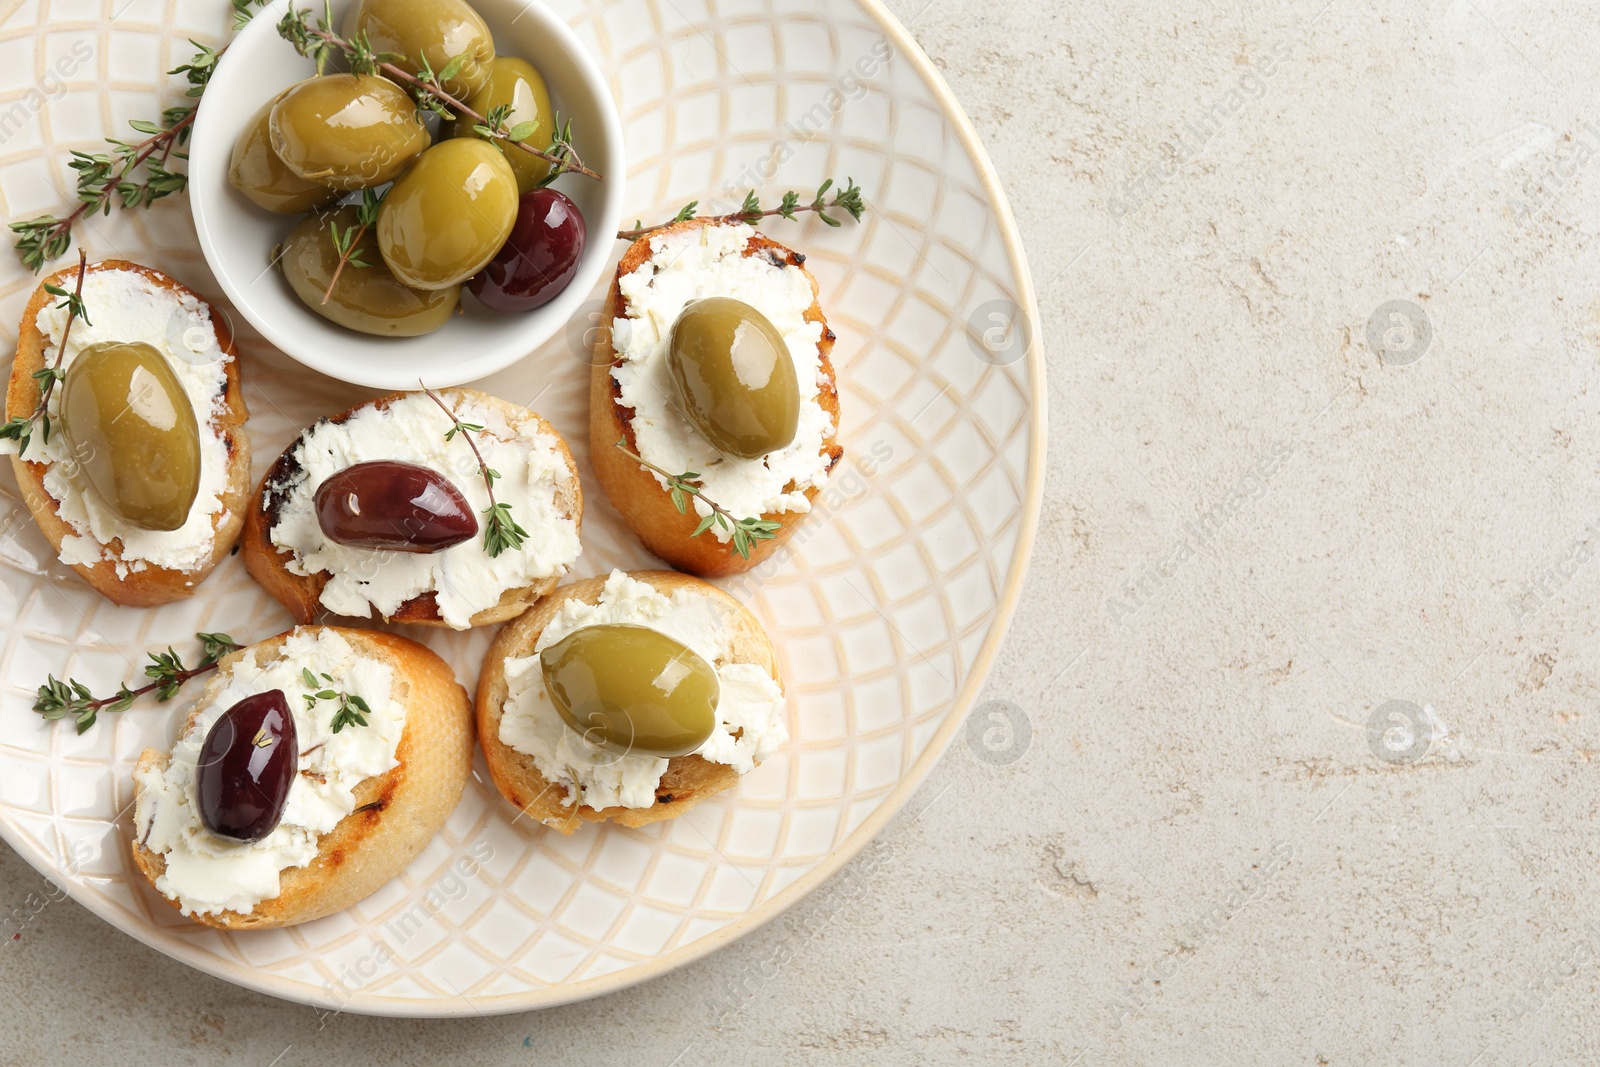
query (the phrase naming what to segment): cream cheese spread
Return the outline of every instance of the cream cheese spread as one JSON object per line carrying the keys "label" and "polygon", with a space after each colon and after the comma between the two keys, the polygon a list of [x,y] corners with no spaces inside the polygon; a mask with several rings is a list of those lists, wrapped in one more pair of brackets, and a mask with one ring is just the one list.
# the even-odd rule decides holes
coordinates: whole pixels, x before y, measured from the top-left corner
{"label": "cream cheese spread", "polygon": [[[47,408],[53,430],[47,442],[35,431],[25,459],[48,464],[43,488],[57,502],[59,515],[75,532],[63,538],[58,555],[64,564],[88,565],[115,558],[119,578],[155,566],[183,572],[197,571],[212,560],[217,515],[225,510],[229,455],[219,419],[226,413],[227,365],[232,358],[218,346],[208,304],[189,294],[159,287],[141,274],[124,270],[94,270],[85,275],[82,297],[89,317],[74,320],[61,364],[69,375],[75,358],[89,345],[108,342],[148,343],[165,357],[191,403],[198,424],[201,462],[198,492],[184,525],[173,531],[148,530],[127,524],[75,475],[75,465],[59,428],[60,386],[53,390]],[[68,312],[53,302],[37,315],[37,326],[45,338],[44,363],[53,364]],[[16,441],[0,441],[0,452],[15,454]],[[107,549],[116,540],[121,550]]]}
{"label": "cream cheese spread", "polygon": [[[296,629],[275,652],[247,651],[215,690],[209,688],[194,723],[175,744],[166,768],[148,767],[135,773],[135,838],[165,860],[165,871],[155,882],[156,889],[177,902],[184,915],[250,911],[256,904],[279,895],[281,871],[308,865],[317,855],[319,838],[355,809],[355,790],[364,780],[385,773],[397,765],[396,751],[405,727],[405,706],[397,699],[393,670],[382,661],[361,655],[335,629]],[[214,835],[203,825],[195,798],[196,768],[202,745],[214,722],[240,699],[273,689],[282,690],[294,717],[300,756],[281,821],[273,831],[259,841],[244,843]],[[325,699],[308,708],[303,672],[308,669],[316,675],[331,674],[335,689],[364,698],[371,710],[365,726],[347,726],[333,734],[331,727],[336,705]]]}
{"label": "cream cheese spread", "polygon": [[[811,510],[805,490],[825,484],[830,461],[821,446],[836,430],[832,417],[819,403],[823,380],[819,345],[823,326],[804,317],[814,300],[811,283],[801,268],[776,262],[763,255],[742,254],[755,229],[739,224],[699,227],[650,238],[651,257],[618,281],[624,314],[612,322],[612,342],[621,362],[612,372],[620,387],[619,405],[634,410],[632,425],[639,456],[671,473],[696,472],[707,496],[738,517]],[[745,459],[723,455],[680,413],[667,365],[670,331],[687,303],[709,297],[730,297],[759,309],[784,338],[794,362],[802,399],[796,436],[788,446],[758,459]],[[714,524],[710,532],[724,543],[732,532]],[[711,513],[703,499],[692,503],[702,517]],[[656,481],[667,489],[667,478],[655,473]]]}
{"label": "cream cheese spread", "polygon": [[720,693],[713,732],[695,754],[745,773],[780,749],[788,741],[783,690],[762,665],[731,662],[730,633],[724,607],[716,600],[681,589],[668,596],[620,571],[611,572],[596,605],[567,599],[542,632],[531,656],[508,659],[504,667],[509,689],[498,731],[501,742],[530,757],[546,780],[566,787],[565,805],[580,802],[596,809],[615,806],[642,808],[655,804],[655,791],[668,764],[667,759],[630,753],[622,756],[593,744],[565,723],[547,694],[538,653],[581,627],[599,624],[635,624],[655,629],[694,650],[717,670]]}
{"label": "cream cheese spread", "polygon": [[[447,441],[451,421],[425,393],[406,394],[383,408],[364,407],[342,423],[323,421],[304,433],[293,454],[297,470],[286,485],[268,487],[283,500],[269,535],[274,546],[293,554],[286,567],[296,575],[330,574],[319,601],[332,613],[349,617],[392,616],[406,601],[432,591],[445,624],[458,629],[468,628],[473,614],[496,605],[504,592],[564,574],[581,552],[577,520],[558,511],[557,488],[575,477],[557,437],[538,431],[536,421],[513,426],[496,406],[481,404],[465,394],[447,391],[442,396],[460,421],[485,427],[473,437],[488,466],[500,474],[493,485],[497,501],[511,506],[512,518],[528,533],[522,544],[492,557],[486,552],[481,529],[490,500],[471,447],[459,433]],[[428,554],[353,548],[330,541],[319,526],[313,498],[324,480],[356,463],[395,459],[431,468],[449,478],[477,515],[481,533],[458,545]]]}

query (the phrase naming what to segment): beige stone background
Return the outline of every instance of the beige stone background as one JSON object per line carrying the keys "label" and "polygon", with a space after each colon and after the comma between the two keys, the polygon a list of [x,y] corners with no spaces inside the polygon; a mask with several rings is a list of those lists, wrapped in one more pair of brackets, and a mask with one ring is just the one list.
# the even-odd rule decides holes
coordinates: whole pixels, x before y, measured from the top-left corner
{"label": "beige stone background", "polygon": [[[332,1018],[225,985],[146,949],[66,900],[47,907],[0,951],[0,1063],[344,1065],[1030,1062],[1060,1064],[1588,1064],[1600,1059],[1600,906],[1596,902],[1600,649],[1596,649],[1600,468],[1596,232],[1600,224],[1600,125],[1594,8],[1574,0],[1288,0],[1248,3],[893,1],[973,117],[1011,194],[1037,280],[1050,368],[1050,476],[1037,551],[1023,601],[984,696],[988,745],[958,740],[880,844],[782,919],[674,975],[601,1000],[534,1014],[442,1023]],[[0,904],[18,904],[46,883],[10,851],[0,849]],[[732,986],[746,990],[742,1011],[720,1015]]]}

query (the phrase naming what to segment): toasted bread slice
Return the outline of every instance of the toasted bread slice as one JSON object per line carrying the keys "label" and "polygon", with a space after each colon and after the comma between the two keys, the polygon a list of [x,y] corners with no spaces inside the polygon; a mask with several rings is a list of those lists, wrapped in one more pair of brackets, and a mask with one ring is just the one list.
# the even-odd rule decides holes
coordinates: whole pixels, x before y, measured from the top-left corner
{"label": "toasted bread slice", "polygon": [[[248,573],[301,623],[309,623],[323,610],[319,599],[331,575],[325,572],[302,576],[286,568],[294,554],[273,544],[270,534],[287,499],[273,488],[284,485],[299,471],[294,453],[301,440],[296,437],[266,472],[249,509],[241,544]],[[563,438],[547,421],[530,410],[474,389],[458,388],[436,391],[453,410],[463,397],[499,410],[510,426],[533,425],[536,431],[554,437],[565,460],[570,477],[556,487],[557,506],[562,515],[572,518],[581,532],[583,499],[572,455]],[[559,584],[562,576],[552,576],[533,584],[504,591],[498,602],[471,615],[471,627],[495,624],[516,617]],[[434,591],[428,591],[402,603],[387,621],[445,626]],[[353,407],[324,421],[340,424],[367,407],[384,408],[406,394],[396,393]]]}
{"label": "toasted bread slice", "polygon": [[[636,808],[617,806],[597,809],[585,804],[566,804],[567,788],[544,777],[531,757],[501,742],[499,728],[508,692],[505,661],[531,655],[541,633],[567,600],[598,603],[607,578],[595,577],[567,585],[497,633],[481,669],[476,698],[478,732],[490,774],[503,796],[530,817],[569,836],[585,821],[611,821],[634,828],[681,815],[701,801],[736,784],[741,776],[734,768],[693,754],[669,758],[652,807]],[[715,600],[724,608],[729,624],[732,661],[762,666],[781,685],[775,653],[762,625],[739,601],[706,582],[668,570],[628,571],[629,577],[648,584],[669,597],[682,588]]]}
{"label": "toasted bread slice", "polygon": [[[619,262],[600,321],[607,327],[598,332],[590,386],[590,422],[591,460],[600,483],[624,520],[650,551],[682,571],[705,577],[727,576],[749,570],[777,551],[794,533],[805,513],[776,511],[760,517],[781,524],[772,538],[752,542],[748,558],[741,557],[729,543],[719,542],[711,532],[693,536],[701,516],[691,507],[681,514],[654,474],[615,446],[620,439],[632,453],[639,451],[632,426],[633,410],[620,405],[620,386],[611,372],[622,362],[613,345],[610,323],[623,312],[620,279],[638,269],[651,255],[650,238],[716,223],[711,220],[689,220],[635,240]],[[832,418],[833,432],[822,442],[821,453],[828,457],[830,471],[844,452],[838,441],[839,398],[831,355],[836,339],[815,299],[804,317],[823,326],[819,348],[822,388],[817,402]],[[768,254],[804,272],[816,297],[818,282],[804,266],[805,257],[758,233],[750,237],[743,255]],[[822,487],[814,485],[804,493],[812,501]]]}
{"label": "toasted bread slice", "polygon": [[[122,546],[117,538],[105,547],[108,558],[89,564],[71,564],[90,585],[118,605],[149,608],[192,596],[199,583],[232,551],[242,525],[249,494],[250,448],[243,427],[249,415],[241,393],[239,362],[230,331],[218,315],[210,318],[219,348],[227,355],[224,410],[212,419],[228,455],[226,488],[221,496],[223,506],[212,519],[213,539],[209,558],[194,570],[184,571],[151,565],[119,575],[118,568]],[[47,284],[70,290],[75,286],[77,267],[60,270],[42,280],[26,307],[19,327],[17,355],[11,373],[6,400],[6,418],[25,417],[37,408],[41,384],[32,375],[45,367],[47,340],[36,323],[41,310],[58,299],[44,289]],[[23,499],[41,530],[59,554],[63,540],[78,533],[59,513],[60,504],[44,487],[50,464],[12,455],[11,461]],[[203,303],[201,296],[159,271],[124,260],[106,260],[88,266],[88,272],[123,271],[138,274],[157,287],[193,297]]]}
{"label": "toasted bread slice", "polygon": [[[342,911],[370,895],[396,876],[429,842],[456,807],[472,765],[473,723],[468,697],[449,666],[427,647],[401,637],[377,631],[337,628],[360,654],[384,661],[394,673],[397,697],[406,708],[404,729],[396,752],[397,766],[382,775],[366,779],[355,789],[355,809],[319,839],[317,857],[307,866],[282,870],[279,894],[256,905],[248,914],[230,911],[192,917],[195,921],[224,930],[268,929],[301,923]],[[245,649],[225,657],[182,728],[187,733]],[[136,866],[153,885],[166,869],[164,858],[135,839],[131,846]],[[146,748],[136,766],[136,774],[149,768],[164,769],[171,754]],[[269,650],[280,647],[293,630],[251,646]]]}

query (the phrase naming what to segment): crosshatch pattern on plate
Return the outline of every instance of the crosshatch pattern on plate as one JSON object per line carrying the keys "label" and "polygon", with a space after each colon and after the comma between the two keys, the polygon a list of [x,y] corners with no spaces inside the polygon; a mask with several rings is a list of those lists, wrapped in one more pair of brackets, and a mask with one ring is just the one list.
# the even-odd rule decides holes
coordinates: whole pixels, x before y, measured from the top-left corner
{"label": "crosshatch pattern on plate", "polygon": [[[141,704],[80,737],[31,713],[32,690],[47,672],[78,677],[103,690],[136,673],[145,652],[215,629],[252,641],[283,629],[289,619],[230,559],[191,601],[148,612],[110,606],[56,562],[6,476],[0,479],[0,679],[0,828],[11,843],[104,917],[186,962],[291,998],[381,1012],[503,1010],[565,1000],[576,982],[643,974],[666,957],[688,957],[720,930],[770,914],[777,896],[835,853],[909,774],[948,719],[993,629],[1029,523],[1031,360],[1007,331],[1025,330],[1008,243],[976,167],[937,98],[868,12],[848,1],[560,0],[552,5],[602,60],[627,130],[629,218],[658,219],[692,198],[725,212],[753,185],[768,196],[830,176],[856,178],[871,208],[861,225],[773,222],[768,231],[807,254],[838,342],[846,460],[792,548],[753,576],[721,583],[757,612],[774,640],[790,696],[791,745],[729,792],[677,820],[636,830],[589,826],[571,838],[515,821],[479,766],[448,826],[394,883],[342,915],[282,931],[231,935],[189,924],[143,883],[127,851],[132,764],[145,745],[166,746],[183,705]],[[214,41],[224,26],[210,5],[174,0],[27,0],[0,19],[0,53],[20,58],[0,69],[0,119],[21,105],[27,121],[0,125],[0,194],[8,221],[58,209],[70,199],[69,149],[91,147],[160,107],[161,72],[188,58],[188,36]],[[306,372],[244,330],[240,329],[257,476],[302,425],[371,395]],[[540,411],[562,431],[587,469],[584,321],[482,387]],[[165,269],[216,299],[180,197],[145,211],[116,213],[80,231],[93,257],[121,256]],[[580,576],[651,563],[598,491],[588,493]],[[470,691],[489,635],[413,633],[447,656]],[[35,282],[9,255],[0,259],[0,294],[15,314]],[[50,63],[85,42],[93,55],[52,81]]]}

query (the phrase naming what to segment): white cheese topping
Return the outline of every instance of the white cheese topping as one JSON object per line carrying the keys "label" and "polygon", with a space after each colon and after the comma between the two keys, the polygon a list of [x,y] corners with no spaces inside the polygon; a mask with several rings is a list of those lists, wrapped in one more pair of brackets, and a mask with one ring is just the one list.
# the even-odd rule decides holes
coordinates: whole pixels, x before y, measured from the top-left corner
{"label": "white cheese topping", "polygon": [[[287,569],[300,575],[330,574],[319,601],[329,611],[346,617],[391,616],[405,602],[432,590],[444,623],[459,630],[469,627],[472,615],[495,605],[505,591],[564,574],[581,552],[577,522],[559,512],[555,490],[575,476],[557,439],[530,422],[513,427],[497,408],[478,403],[466,395],[448,391],[441,395],[461,421],[486,427],[474,437],[487,465],[501,475],[494,483],[496,500],[511,507],[511,517],[528,533],[521,546],[490,557],[485,550],[482,528],[489,499],[472,450],[460,433],[446,441],[452,423],[431,399],[422,393],[407,394],[382,409],[365,407],[343,423],[322,422],[308,430],[293,454],[298,467],[270,535],[273,544],[294,554]],[[317,521],[314,493],[327,478],[355,464],[379,460],[398,460],[425,466],[446,476],[462,494],[479,520],[480,534],[455,546],[430,554],[354,548],[329,541]]]}
{"label": "white cheese topping", "polygon": [[[198,493],[184,525],[172,531],[145,530],[123,522],[75,473],[67,445],[59,429],[59,407],[63,389],[53,389],[48,408],[52,429],[48,443],[36,429],[25,458],[48,464],[43,487],[58,504],[59,515],[76,532],[63,538],[59,553],[62,563],[88,565],[116,557],[119,577],[155,566],[186,572],[198,570],[212,559],[215,517],[226,508],[221,498],[227,487],[229,458],[219,421],[225,413],[226,367],[231,358],[218,347],[208,304],[190,295],[162,288],[134,271],[97,269],[86,274],[82,298],[89,317],[74,320],[62,364],[69,375],[75,359],[86,346],[104,342],[147,343],[164,355],[191,403],[199,429],[201,469]],[[52,365],[68,313],[56,303],[49,304],[36,318],[45,340],[44,365]],[[16,441],[0,441],[0,452],[16,453]],[[113,541],[121,541],[119,552],[107,551]]]}
{"label": "white cheese topping", "polygon": [[649,627],[688,646],[716,669],[720,692],[714,732],[695,753],[710,761],[727,764],[743,775],[781,748],[788,740],[782,689],[762,665],[732,662],[725,609],[715,600],[680,589],[670,597],[620,571],[612,571],[596,605],[568,599],[541,634],[532,655],[505,661],[508,692],[499,728],[501,742],[530,757],[546,780],[564,785],[568,807],[576,801],[597,809],[613,806],[639,808],[654,805],[655,791],[668,764],[666,759],[635,754],[618,755],[593,744],[565,723],[546,692],[538,653],[581,627],[599,624],[631,624]]}
{"label": "white cheese topping", "polygon": [[[824,440],[835,432],[832,416],[818,402],[823,381],[819,347],[822,325],[803,318],[814,300],[811,284],[800,267],[775,264],[764,255],[742,255],[753,229],[746,224],[699,227],[650,239],[651,257],[618,282],[625,314],[612,322],[612,340],[621,363],[613,372],[620,386],[619,405],[635,410],[632,424],[640,457],[672,473],[698,471],[706,496],[740,518],[770,513],[810,511],[804,490],[826,482],[829,460],[821,451]],[[789,446],[761,458],[745,459],[723,455],[682,415],[666,365],[671,330],[685,306],[694,300],[729,296],[759,309],[785,339],[795,365],[802,398],[796,436]],[[710,531],[724,543],[732,532],[715,525]],[[702,517],[711,513],[704,500],[694,499],[693,505]],[[666,489],[667,479],[656,473],[656,480]]]}
{"label": "white cheese topping", "polygon": [[[366,779],[385,773],[397,765],[396,751],[405,726],[405,709],[390,666],[359,654],[334,629],[297,629],[275,653],[263,658],[255,648],[247,652],[200,711],[193,726],[175,743],[166,769],[147,768],[135,774],[135,838],[165,859],[165,872],[156,881],[156,889],[177,902],[184,914],[244,913],[280,893],[280,871],[308,865],[317,855],[317,841],[355,808],[354,790]],[[196,766],[202,745],[213,723],[240,699],[274,689],[283,691],[294,718],[300,757],[281,823],[260,841],[244,843],[216,836],[204,827],[195,799]],[[332,675],[331,689],[362,697],[371,709],[366,726],[348,725],[335,734],[330,730],[338,701],[321,699],[308,709],[303,671]]]}

